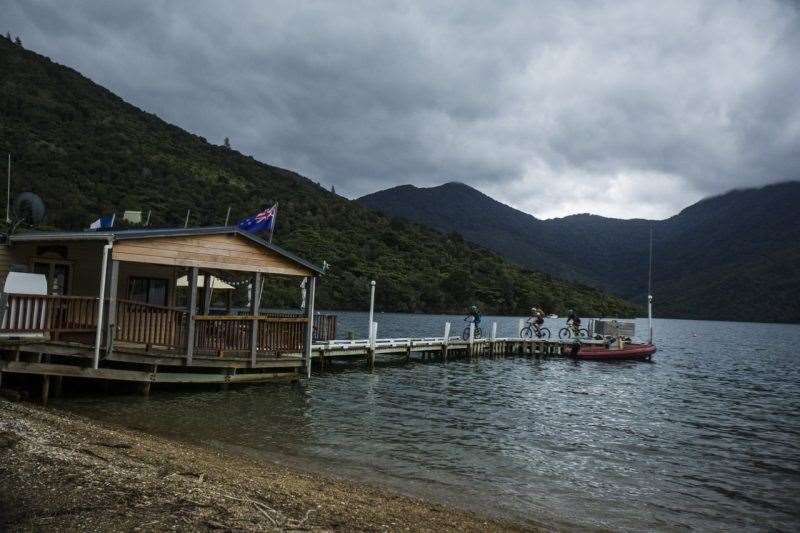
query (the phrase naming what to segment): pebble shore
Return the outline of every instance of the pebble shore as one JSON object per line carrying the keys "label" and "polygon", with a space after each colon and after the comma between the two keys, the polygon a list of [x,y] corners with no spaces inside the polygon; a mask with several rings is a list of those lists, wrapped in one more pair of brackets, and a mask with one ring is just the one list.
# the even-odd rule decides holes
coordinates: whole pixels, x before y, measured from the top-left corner
{"label": "pebble shore", "polygon": [[25,403],[0,400],[0,531],[27,531],[70,530],[93,531],[236,530],[257,531],[522,531],[518,525],[500,522],[443,505],[346,480],[301,472],[274,464],[92,421],[83,417]]}

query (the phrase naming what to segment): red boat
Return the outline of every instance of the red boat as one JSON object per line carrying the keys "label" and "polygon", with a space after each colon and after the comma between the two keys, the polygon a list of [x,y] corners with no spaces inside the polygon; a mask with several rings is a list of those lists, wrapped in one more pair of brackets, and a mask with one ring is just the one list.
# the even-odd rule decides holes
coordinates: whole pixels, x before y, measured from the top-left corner
{"label": "red boat", "polygon": [[575,356],[577,359],[588,360],[650,360],[652,356],[656,351],[656,346],[653,344],[635,343],[624,344],[621,348],[616,345],[611,346],[586,344],[581,345]]}

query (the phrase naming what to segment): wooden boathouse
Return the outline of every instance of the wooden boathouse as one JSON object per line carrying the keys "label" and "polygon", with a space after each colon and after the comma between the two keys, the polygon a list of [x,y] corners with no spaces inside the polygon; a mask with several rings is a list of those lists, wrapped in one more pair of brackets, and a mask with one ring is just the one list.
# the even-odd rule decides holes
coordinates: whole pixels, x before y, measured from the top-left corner
{"label": "wooden boathouse", "polygon": [[[0,373],[41,374],[45,398],[50,376],[90,378],[140,382],[146,392],[152,383],[214,383],[251,382],[310,375],[312,342],[335,338],[335,317],[314,314],[315,288],[323,269],[256,236],[233,227],[113,230],[70,232],[30,232],[10,235],[0,247],[0,277],[4,278],[9,270],[43,274],[47,281],[47,294],[5,294],[0,329]],[[269,303],[268,290],[262,299],[262,287],[267,276],[295,278],[300,299],[299,283],[305,278],[304,309],[284,312],[261,312]],[[243,314],[232,313],[229,297],[223,311],[211,308],[215,284],[224,285],[219,280],[236,281],[249,287],[249,309]]]}

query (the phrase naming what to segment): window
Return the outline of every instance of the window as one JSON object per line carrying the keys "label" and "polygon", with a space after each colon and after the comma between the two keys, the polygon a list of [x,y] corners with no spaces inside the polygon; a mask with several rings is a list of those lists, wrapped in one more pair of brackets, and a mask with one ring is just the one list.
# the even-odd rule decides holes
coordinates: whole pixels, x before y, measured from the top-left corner
{"label": "window", "polygon": [[33,264],[33,272],[37,274],[42,274],[46,277],[48,285],[48,292],[51,294],[56,294],[60,295],[69,294],[70,274],[70,265],[62,262],[52,262],[37,260]]}
{"label": "window", "polygon": [[153,305],[167,306],[168,282],[166,279],[157,278],[135,277],[129,278],[128,296],[130,300]]}

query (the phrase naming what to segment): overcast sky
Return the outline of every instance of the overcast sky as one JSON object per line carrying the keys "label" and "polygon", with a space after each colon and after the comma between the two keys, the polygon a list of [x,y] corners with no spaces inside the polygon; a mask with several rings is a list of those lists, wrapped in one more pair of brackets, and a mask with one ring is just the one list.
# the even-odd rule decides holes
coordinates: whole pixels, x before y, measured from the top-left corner
{"label": "overcast sky", "polygon": [[700,198],[736,188],[800,178],[800,10],[797,3],[764,1],[546,2],[414,2],[190,1],[137,2],[0,0],[3,24],[29,48],[72,67],[136,105],[220,145],[229,136],[233,147],[262,161],[295,170],[351,198],[407,182],[423,187],[458,180],[543,219],[582,211],[618,217],[667,218]]}

